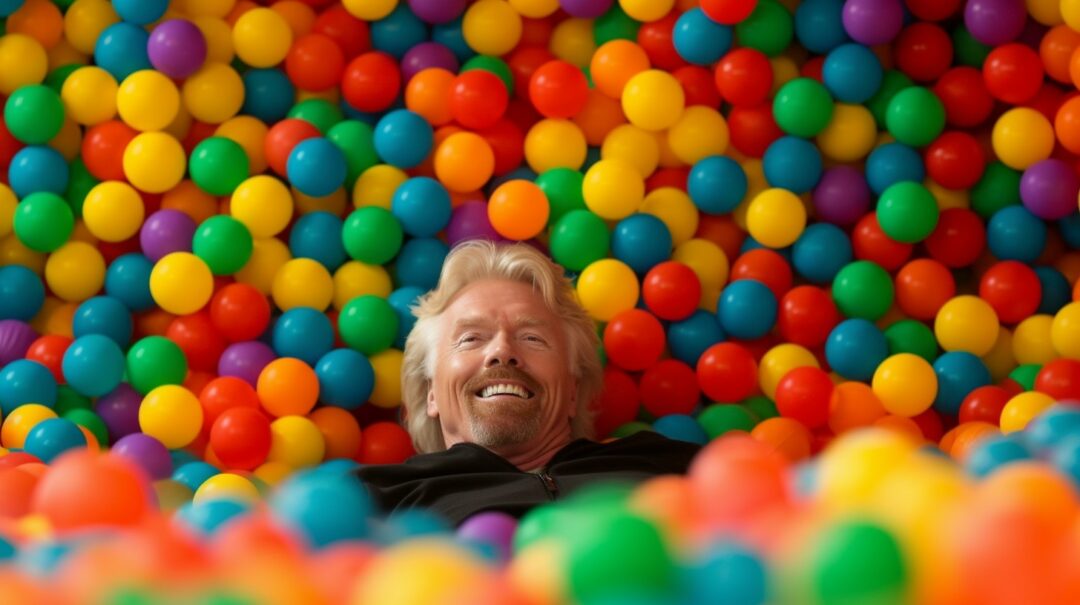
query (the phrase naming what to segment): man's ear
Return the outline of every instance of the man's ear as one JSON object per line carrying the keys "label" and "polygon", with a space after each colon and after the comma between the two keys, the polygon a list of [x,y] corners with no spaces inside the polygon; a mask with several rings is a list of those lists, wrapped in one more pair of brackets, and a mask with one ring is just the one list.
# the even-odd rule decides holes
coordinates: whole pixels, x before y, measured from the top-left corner
{"label": "man's ear", "polygon": [[434,390],[429,388],[427,397],[426,412],[427,416],[431,418],[437,418],[439,414],[438,408],[436,402]]}

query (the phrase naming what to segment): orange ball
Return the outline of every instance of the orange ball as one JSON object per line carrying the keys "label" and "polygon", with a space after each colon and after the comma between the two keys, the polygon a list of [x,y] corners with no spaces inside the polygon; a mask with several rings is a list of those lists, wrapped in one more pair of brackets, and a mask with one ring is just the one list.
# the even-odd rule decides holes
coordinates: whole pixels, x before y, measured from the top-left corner
{"label": "orange ball", "polygon": [[437,146],[434,158],[434,171],[437,178],[448,190],[456,192],[466,192],[480,189],[492,176],[495,164],[495,156],[490,144],[481,136],[473,132],[461,131],[449,135]]}
{"label": "orange ball", "polygon": [[910,418],[891,414],[889,414],[874,421],[873,426],[890,430],[910,438],[916,442],[920,442],[924,441],[924,436],[918,424]]}
{"label": "orange ball", "polygon": [[274,360],[265,366],[258,377],[256,391],[263,408],[274,417],[294,415],[302,416],[308,414],[315,406],[319,393],[319,385],[317,375],[311,367],[299,359],[286,357]]}
{"label": "orange ball", "polygon": [[39,481],[33,497],[32,511],[42,515],[59,531],[72,530],[97,526],[131,526],[140,522],[151,509],[148,498],[150,487],[144,474],[131,463],[119,457],[83,450],[78,450],[63,455],[54,461],[49,469]]}
{"label": "orange ball", "polygon": [[812,436],[809,430],[800,422],[791,418],[779,417],[773,417],[765,420],[756,425],[751,432],[751,436],[764,443],[793,463],[810,457]]}
{"label": "orange ball", "polygon": [[[1063,103],[1056,114],[1054,121],[1054,128],[1057,139],[1065,149],[1073,153],[1080,153],[1080,96],[1073,96]],[[1080,56],[1077,52],[1073,56]]]}
{"label": "orange ball", "polygon": [[571,119],[580,128],[585,137],[588,144],[595,147],[600,147],[609,133],[617,127],[626,123],[620,102],[604,95],[593,88],[588,93],[586,103],[583,109]]}
{"label": "orange ball", "polygon": [[10,34],[24,34],[36,39],[47,50],[51,50],[58,45],[64,35],[64,17],[56,3],[49,0],[27,0],[22,6],[8,17],[5,30]]}
{"label": "orange ball", "polygon": [[19,467],[14,468],[0,468],[0,519],[18,519],[30,512],[33,493],[39,478],[35,475],[24,471]]}
{"label": "orange ball", "polygon": [[1061,24],[1050,29],[1044,34],[1039,47],[1039,53],[1047,74],[1052,78],[1063,83],[1071,83],[1070,64],[1073,53],[1080,44],[1080,34],[1067,25]]}
{"label": "orange ball", "polygon": [[870,386],[864,383],[854,382],[844,382],[835,386],[831,398],[828,425],[833,432],[838,435],[857,428],[870,426],[887,413],[879,399]]}
{"label": "orange ball", "polygon": [[317,409],[308,416],[322,434],[326,447],[325,460],[338,458],[353,459],[359,453],[362,441],[362,434],[360,426],[354,415],[342,408],[330,406]]}
{"label": "orange ball", "polygon": [[1004,466],[989,475],[978,486],[978,496],[993,504],[1014,506],[1034,515],[1051,526],[1062,530],[1073,521],[1080,510],[1080,500],[1069,479],[1058,471],[1047,465],[1036,461],[1023,461]]}
{"label": "orange ball", "polygon": [[445,69],[433,67],[422,70],[414,75],[409,81],[405,90],[405,107],[423,117],[433,126],[438,127],[449,123],[454,119],[448,101],[455,79],[455,74]]}
{"label": "orange ball", "polygon": [[488,216],[493,227],[500,235],[513,240],[526,240],[535,236],[542,232],[548,221],[550,210],[549,203],[543,191],[531,181],[523,180],[510,180],[498,187],[491,196],[488,207]]}
{"label": "orange ball", "polygon": [[590,65],[590,72],[596,89],[607,96],[614,99],[621,99],[623,89],[627,81],[635,75],[651,67],[647,53],[641,46],[628,40],[619,39],[608,42],[600,46],[593,54]]}

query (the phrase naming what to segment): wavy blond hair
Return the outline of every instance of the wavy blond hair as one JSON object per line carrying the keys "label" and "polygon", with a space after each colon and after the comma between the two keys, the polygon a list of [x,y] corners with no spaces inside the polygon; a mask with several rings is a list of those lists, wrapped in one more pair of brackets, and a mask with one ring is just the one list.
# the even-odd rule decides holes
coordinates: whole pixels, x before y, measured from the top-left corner
{"label": "wavy blond hair", "polygon": [[457,245],[446,258],[437,288],[422,296],[412,308],[417,320],[406,341],[402,371],[402,394],[405,411],[404,422],[418,453],[446,450],[440,420],[426,415],[426,403],[433,376],[439,317],[458,293],[469,284],[486,279],[502,279],[530,284],[554,313],[563,320],[570,352],[568,363],[577,383],[576,414],[572,421],[573,437],[592,437],[592,402],[603,386],[602,369],[598,354],[599,341],[595,324],[576,300],[573,287],[561,268],[542,253],[526,244],[498,244],[485,240],[470,240]]}

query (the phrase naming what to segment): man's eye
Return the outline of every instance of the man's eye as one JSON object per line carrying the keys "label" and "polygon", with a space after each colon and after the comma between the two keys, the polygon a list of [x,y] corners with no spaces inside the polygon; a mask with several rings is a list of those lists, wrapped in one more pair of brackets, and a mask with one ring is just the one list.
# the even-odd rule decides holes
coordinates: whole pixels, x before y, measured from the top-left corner
{"label": "man's eye", "polygon": [[475,342],[479,340],[479,337],[475,335],[466,335],[461,338],[459,342],[463,344]]}
{"label": "man's eye", "polygon": [[525,339],[529,341],[534,342],[543,343],[544,341],[541,337],[534,335],[526,335]]}

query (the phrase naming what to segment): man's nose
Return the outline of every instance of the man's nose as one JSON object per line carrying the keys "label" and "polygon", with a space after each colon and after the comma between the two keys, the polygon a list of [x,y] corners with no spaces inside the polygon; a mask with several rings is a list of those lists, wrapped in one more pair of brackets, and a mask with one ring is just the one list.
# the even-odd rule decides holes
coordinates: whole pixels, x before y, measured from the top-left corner
{"label": "man's nose", "polygon": [[505,333],[499,333],[490,341],[486,352],[485,367],[493,367],[501,365],[508,366],[520,366],[520,361],[516,351],[510,338]]}

